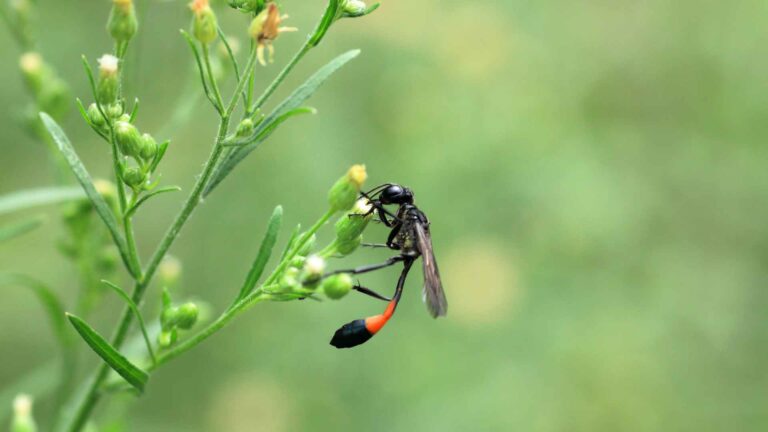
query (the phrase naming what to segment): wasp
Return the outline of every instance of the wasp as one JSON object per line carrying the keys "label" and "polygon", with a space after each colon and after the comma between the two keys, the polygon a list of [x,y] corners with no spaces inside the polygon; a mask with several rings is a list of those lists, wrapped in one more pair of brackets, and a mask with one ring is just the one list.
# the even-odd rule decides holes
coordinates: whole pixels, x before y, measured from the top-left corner
{"label": "wasp", "polygon": [[[390,231],[385,244],[370,244],[366,246],[385,247],[399,253],[382,263],[364,266],[348,270],[336,271],[328,275],[341,273],[362,274],[392,266],[398,263],[403,265],[393,297],[388,298],[358,284],[353,289],[378,299],[389,301],[384,313],[363,319],[355,320],[344,325],[336,331],[330,343],[337,348],[350,348],[364,343],[381,330],[394,314],[402,294],[406,278],[415,261],[421,257],[424,278],[423,299],[431,316],[436,318],[447,314],[447,302],[434,253],[430,233],[430,223],[427,217],[414,203],[414,193],[408,188],[394,183],[386,183],[360,195],[369,201],[371,207],[367,215],[375,212],[379,219]],[[386,206],[398,206],[393,214]],[[349,215],[353,217],[361,215]]]}

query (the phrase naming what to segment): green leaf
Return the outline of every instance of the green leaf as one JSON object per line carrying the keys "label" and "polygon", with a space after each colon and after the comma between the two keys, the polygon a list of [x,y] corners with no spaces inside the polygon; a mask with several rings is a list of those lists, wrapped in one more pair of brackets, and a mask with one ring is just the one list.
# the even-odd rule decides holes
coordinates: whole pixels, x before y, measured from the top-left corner
{"label": "green leaf", "polygon": [[41,216],[37,216],[37,217],[19,222],[3,226],[0,226],[0,243],[24,234],[36,228],[42,224],[45,218]]}
{"label": "green leaf", "polygon": [[22,210],[33,207],[53,204],[85,198],[82,189],[73,186],[71,187],[50,187],[26,190],[13,193],[0,197],[0,215]]}
{"label": "green leaf", "polygon": [[100,281],[114,290],[125,302],[136,316],[138,322],[149,354],[153,364],[156,364],[156,358],[151,343],[146,327],[145,322],[136,304],[124,290],[118,286],[106,280],[102,280]]}
{"label": "green leaf", "polygon": [[0,273],[0,285],[12,285],[21,286],[30,289],[35,295],[43,306],[48,316],[51,327],[55,336],[64,349],[71,341],[69,334],[66,330],[64,308],[62,303],[54,292],[45,284],[25,275],[12,273]]}
{"label": "green leaf", "polygon": [[77,316],[70,314],[65,314],[75,329],[96,354],[100,356],[111,368],[121,376],[130,384],[140,392],[143,391],[148,380],[148,374],[144,371],[136,366],[121,354],[90,326]]}
{"label": "green leaf", "polygon": [[138,274],[138,269],[136,269],[131,259],[124,239],[120,233],[115,216],[102,196],[97,192],[89,174],[80,160],[66,135],[56,122],[46,113],[40,113],[40,117],[43,123],[67,161],[81,186],[92,203],[96,212],[101,218],[107,227],[115,243],[126,266],[131,272],[134,275]]}
{"label": "green leaf", "polygon": [[243,139],[239,139],[231,141],[226,141],[221,145],[229,147],[237,147],[249,145],[252,145],[254,148],[269,137],[274,130],[282,123],[291,117],[303,114],[316,114],[316,109],[309,107],[301,107],[290,111],[272,120],[270,124],[266,124],[264,127],[259,127],[265,123],[261,122],[256,127],[261,131],[256,135],[251,135]]}
{"label": "green leaf", "polygon": [[282,206],[277,206],[274,210],[272,215],[268,223],[266,232],[261,244],[257,255],[248,274],[245,282],[241,290],[234,303],[247,296],[253,289],[261,276],[272,253],[282,221],[283,211]]}
{"label": "green leaf", "polygon": [[[237,148],[228,155],[216,169],[204,192],[204,196],[208,195],[230,172],[268,136],[280,122],[285,120],[284,115],[297,109],[336,71],[359,54],[360,50],[351,50],[337,57],[320,69],[299,87],[279,105],[275,109],[265,120],[261,122],[250,136],[255,141],[250,144]],[[264,133],[268,133],[261,140],[257,138]]]}

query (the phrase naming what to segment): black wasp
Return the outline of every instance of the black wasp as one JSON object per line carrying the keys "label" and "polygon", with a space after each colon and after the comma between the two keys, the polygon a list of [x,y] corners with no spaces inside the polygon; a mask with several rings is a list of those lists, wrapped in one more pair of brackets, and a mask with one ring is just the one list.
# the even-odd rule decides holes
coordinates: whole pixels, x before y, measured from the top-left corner
{"label": "black wasp", "polygon": [[[367,288],[360,286],[353,287],[358,291],[389,303],[384,313],[363,319],[359,319],[346,324],[336,331],[330,343],[337,348],[350,348],[366,342],[384,326],[393,314],[401,297],[406,277],[416,259],[422,257],[424,280],[423,299],[430,314],[435,318],[446,315],[447,309],[447,302],[443,289],[438,267],[435,259],[430,235],[428,218],[414,203],[414,195],[410,189],[396,184],[386,183],[360,195],[368,200],[371,207],[368,214],[376,213],[382,223],[391,229],[386,244],[369,246],[384,247],[400,252],[383,263],[334,272],[330,274],[342,273],[361,274],[384,268],[402,262],[403,266],[393,298],[387,298]],[[399,206],[394,214],[387,209],[388,205]]]}

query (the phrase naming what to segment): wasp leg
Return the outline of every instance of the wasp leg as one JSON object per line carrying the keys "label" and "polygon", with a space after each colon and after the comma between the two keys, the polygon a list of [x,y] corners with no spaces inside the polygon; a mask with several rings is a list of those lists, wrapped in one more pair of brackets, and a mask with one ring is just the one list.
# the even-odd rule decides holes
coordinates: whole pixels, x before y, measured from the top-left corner
{"label": "wasp leg", "polygon": [[390,247],[386,244],[376,243],[361,243],[361,246],[365,247],[376,248],[388,248]]}
{"label": "wasp leg", "polygon": [[358,284],[358,285],[353,286],[352,290],[353,289],[359,292],[374,298],[385,301],[391,301],[391,298],[388,298],[381,295],[372,290],[369,289]]}
{"label": "wasp leg", "polygon": [[397,236],[400,232],[402,227],[402,223],[395,225],[388,236],[386,243],[387,247],[388,247],[395,250],[399,250],[400,246],[394,243],[394,241]]}
{"label": "wasp leg", "polygon": [[334,271],[327,274],[323,276],[324,278],[333,275],[342,273],[359,274],[365,273],[377,270],[383,268],[391,266],[405,259],[399,255],[390,258],[383,263],[376,264],[358,267],[353,269],[341,270]]}

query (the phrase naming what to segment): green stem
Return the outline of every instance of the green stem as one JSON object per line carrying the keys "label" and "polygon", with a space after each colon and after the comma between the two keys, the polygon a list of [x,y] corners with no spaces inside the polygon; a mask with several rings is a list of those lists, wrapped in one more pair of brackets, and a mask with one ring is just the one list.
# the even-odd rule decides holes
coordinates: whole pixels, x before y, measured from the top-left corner
{"label": "green stem", "polygon": [[287,254],[272,274],[261,286],[233,305],[228,309],[217,319],[195,335],[179,344],[157,358],[157,362],[147,369],[150,371],[188,351],[208,338],[226,326],[230,321],[253,305],[269,298],[270,294],[264,292],[276,287],[272,282],[282,273],[298,252],[315,233],[332,217],[335,212],[329,210],[310,228],[296,244],[289,254]]}
{"label": "green stem", "polygon": [[[226,137],[229,126],[229,118],[236,105],[240,94],[243,90],[252,71],[256,56],[254,50],[250,56],[245,70],[246,74],[240,82],[231,99],[229,104],[220,121],[216,139],[211,153],[200,176],[178,215],[160,243],[152,257],[144,273],[144,277],[136,280],[132,299],[136,305],[140,304],[147,287],[164,256],[178,235],[181,229],[201,200],[202,193],[224,148],[221,144]],[[101,395],[99,389],[111,370],[107,364],[103,362],[98,369],[82,399],[77,405],[76,414],[66,430],[73,432],[81,431],[94,409]],[[126,307],[111,342],[116,349],[120,348],[127,335],[133,320],[133,313],[130,307]]]}
{"label": "green stem", "polygon": [[[223,108],[223,102],[218,85],[213,73],[210,61],[210,57],[208,45],[204,43],[200,44],[202,49],[204,62],[210,83],[213,90],[215,99],[219,109]],[[235,94],[237,96],[240,92]]]}
{"label": "green stem", "polygon": [[261,108],[266,101],[274,92],[291,71],[309,50],[314,46],[310,44],[311,39],[308,39],[305,43],[278,75],[265,90],[256,102],[253,107],[249,112],[254,112],[258,109]]}

